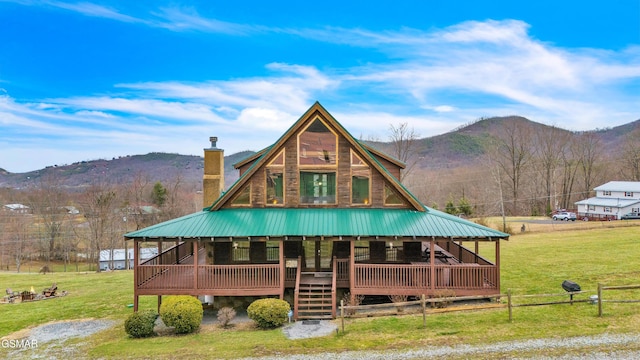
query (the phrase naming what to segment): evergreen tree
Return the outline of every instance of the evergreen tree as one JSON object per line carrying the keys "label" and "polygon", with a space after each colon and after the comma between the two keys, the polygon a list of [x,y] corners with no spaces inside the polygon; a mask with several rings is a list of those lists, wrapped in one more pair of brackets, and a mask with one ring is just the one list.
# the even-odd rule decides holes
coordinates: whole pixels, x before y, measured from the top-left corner
{"label": "evergreen tree", "polygon": [[471,215],[473,211],[472,207],[466,198],[464,196],[459,200],[458,204],[458,208],[459,212],[463,214],[467,217]]}
{"label": "evergreen tree", "polygon": [[454,203],[452,198],[450,197],[445,206],[445,207],[444,211],[449,214],[455,215],[458,214],[458,210]]}
{"label": "evergreen tree", "polygon": [[165,203],[167,199],[167,189],[163,186],[161,182],[157,181],[154,185],[152,192],[152,202],[159,207],[162,207]]}

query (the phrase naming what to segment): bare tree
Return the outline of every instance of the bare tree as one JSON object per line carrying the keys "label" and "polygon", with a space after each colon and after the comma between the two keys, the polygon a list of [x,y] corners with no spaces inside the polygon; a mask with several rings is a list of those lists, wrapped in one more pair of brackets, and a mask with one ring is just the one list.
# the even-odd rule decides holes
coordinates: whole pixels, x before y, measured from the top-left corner
{"label": "bare tree", "polygon": [[569,142],[569,138],[571,134],[567,131],[552,126],[546,127],[536,133],[537,157],[538,162],[543,181],[545,202],[545,213],[550,213],[555,202],[551,200],[555,197],[555,189],[556,171],[561,162],[561,160]]}
{"label": "bare tree", "polygon": [[149,196],[147,195],[150,190],[150,181],[148,175],[138,171],[134,177],[133,181],[126,189],[125,196],[125,205],[128,210],[127,217],[127,221],[132,220],[135,225],[135,229],[138,230],[149,224],[142,210],[142,206],[147,203]]}
{"label": "bare tree", "polygon": [[575,153],[578,157],[580,174],[582,177],[582,189],[581,198],[588,198],[591,191],[596,183],[601,180],[602,172],[599,167],[602,156],[602,149],[601,142],[596,133],[592,131],[580,133],[575,144]]}
{"label": "bare tree", "polygon": [[30,216],[23,214],[11,214],[7,216],[8,222],[4,233],[5,235],[4,240],[9,253],[15,264],[16,268],[16,272],[20,272],[21,266],[24,260],[28,258],[32,249],[30,242],[31,232],[31,226],[32,220]]}
{"label": "bare tree", "polygon": [[56,250],[56,246],[63,234],[63,226],[66,213],[63,208],[66,204],[67,198],[67,194],[62,189],[62,185],[60,179],[53,173],[49,173],[41,178],[37,187],[30,192],[29,199],[29,205],[34,215],[39,221],[40,238],[44,241],[43,248],[44,256],[48,265],[52,258],[57,256]]}
{"label": "bare tree", "polygon": [[410,174],[417,161],[416,160],[414,155],[418,144],[418,135],[413,128],[409,128],[408,123],[405,122],[398,125],[399,126],[390,125],[390,139],[392,147],[392,155],[406,164],[406,168],[401,173],[401,181]]}
{"label": "bare tree", "polygon": [[518,215],[518,204],[521,188],[522,178],[533,156],[530,131],[527,125],[517,120],[515,121],[505,121],[503,125],[502,133],[500,137],[496,142],[494,146],[494,151],[495,155],[493,160],[496,161],[502,175],[506,176],[507,180],[506,184],[510,191],[512,205],[510,213],[513,215]]}
{"label": "bare tree", "polygon": [[566,150],[562,152],[561,163],[561,170],[562,168],[561,176],[560,191],[561,189],[560,207],[566,209],[573,208],[574,204],[573,199],[574,195],[573,190],[577,175],[577,172],[579,168],[579,157],[575,152],[576,146],[572,143],[576,140],[572,139]]}
{"label": "bare tree", "polygon": [[624,178],[630,181],[640,181],[640,128],[638,128],[627,135],[623,145],[621,171],[623,178]]}
{"label": "bare tree", "polygon": [[99,264],[100,252],[106,247],[112,246],[114,242],[112,237],[121,235],[114,233],[114,222],[122,216],[117,211],[117,195],[115,190],[109,184],[102,184],[94,184],[88,187],[83,194],[83,201],[84,213],[88,223],[90,248],[92,251],[99,268]]}

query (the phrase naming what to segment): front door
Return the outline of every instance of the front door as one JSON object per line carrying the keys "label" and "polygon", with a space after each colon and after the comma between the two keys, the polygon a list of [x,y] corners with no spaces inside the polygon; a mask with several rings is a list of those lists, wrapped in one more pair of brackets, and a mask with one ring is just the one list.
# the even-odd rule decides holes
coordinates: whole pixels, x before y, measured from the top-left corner
{"label": "front door", "polygon": [[304,241],[304,246],[306,262],[306,271],[320,272],[325,271],[330,271],[331,267],[332,241],[322,241],[318,240],[316,241]]}

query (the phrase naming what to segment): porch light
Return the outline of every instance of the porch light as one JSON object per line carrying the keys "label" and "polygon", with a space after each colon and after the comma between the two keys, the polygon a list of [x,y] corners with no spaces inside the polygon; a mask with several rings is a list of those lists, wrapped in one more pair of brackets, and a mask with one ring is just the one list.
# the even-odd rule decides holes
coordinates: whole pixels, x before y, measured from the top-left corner
{"label": "porch light", "polygon": [[234,250],[237,250],[238,247],[238,243],[236,242],[234,242],[233,245]]}
{"label": "porch light", "polygon": [[390,249],[393,249],[393,241],[391,241],[389,245]]}

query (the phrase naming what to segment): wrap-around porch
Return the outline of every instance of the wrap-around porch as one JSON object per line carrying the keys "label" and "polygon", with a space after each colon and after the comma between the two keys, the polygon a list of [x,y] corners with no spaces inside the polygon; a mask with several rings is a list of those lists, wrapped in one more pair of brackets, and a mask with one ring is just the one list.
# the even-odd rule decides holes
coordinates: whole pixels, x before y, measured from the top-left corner
{"label": "wrap-around porch", "polygon": [[[457,296],[498,294],[500,289],[499,276],[499,238],[489,242],[495,245],[496,264],[479,255],[479,242],[488,239],[430,239],[403,241],[399,240],[323,239],[288,240],[268,241],[273,246],[267,246],[266,241],[251,240],[248,247],[240,246],[230,238],[224,242],[199,240],[183,240],[160,252],[158,256],[141,263],[136,262],[134,268],[134,309],[138,310],[138,296],[146,295],[251,296],[277,296],[284,299],[285,290],[294,290],[294,315],[297,319],[301,301],[298,296],[306,279],[316,277],[318,283],[326,283],[327,302],[331,301],[331,315],[335,317],[336,291],[342,289],[354,295],[383,295],[432,296],[443,290],[453,291]],[[134,240],[135,259],[139,259],[140,245],[149,241]],[[475,246],[475,252],[463,246],[463,242],[472,242]],[[158,248],[162,247],[163,241],[157,241]],[[229,256],[220,256],[227,251]]]}

